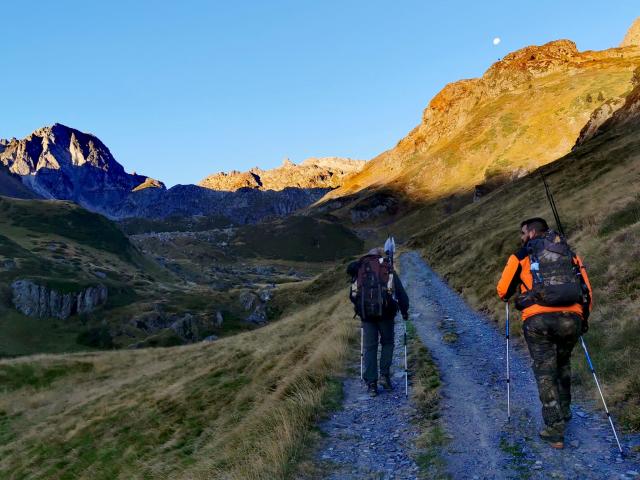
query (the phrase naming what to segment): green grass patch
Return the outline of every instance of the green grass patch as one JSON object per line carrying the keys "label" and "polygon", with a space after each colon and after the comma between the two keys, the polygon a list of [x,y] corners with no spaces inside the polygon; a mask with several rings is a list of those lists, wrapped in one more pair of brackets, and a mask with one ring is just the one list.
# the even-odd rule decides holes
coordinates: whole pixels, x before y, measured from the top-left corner
{"label": "green grass patch", "polygon": [[613,213],[606,217],[601,226],[598,233],[601,235],[607,235],[635,223],[640,222],[640,198],[638,198],[628,204],[620,210]]}
{"label": "green grass patch", "polygon": [[335,260],[361,253],[363,249],[363,241],[357,237],[355,233],[346,227],[338,223],[305,216],[291,216],[268,224],[248,225],[239,228],[235,239],[232,244],[234,252],[240,257],[255,257],[299,261],[319,262]]}
{"label": "green grass patch", "polygon": [[87,346],[79,345],[76,340],[79,334],[87,328],[76,318],[71,318],[66,320],[33,318],[23,315],[12,309],[0,308],[0,357],[9,357],[39,353],[62,353],[88,350]]}
{"label": "green grass patch", "polygon": [[418,449],[415,460],[420,469],[421,476],[425,478],[444,479],[449,478],[445,471],[445,463],[440,452],[447,440],[439,420],[440,380],[437,368],[427,349],[417,336],[415,325],[409,320],[406,325],[409,346],[408,365],[413,377],[413,386],[411,390],[412,399],[418,411],[419,416],[417,422],[421,432],[416,442]]}
{"label": "green grass patch", "polygon": [[34,363],[18,363],[14,364],[0,365],[0,391],[12,391],[27,387],[38,389],[46,388],[59,378],[77,373],[85,373],[93,370],[93,364],[88,362],[75,362],[71,363],[64,363],[44,366]]}
{"label": "green grass patch", "polygon": [[156,232],[184,232],[189,231],[193,232],[224,228],[233,226],[233,222],[228,218],[220,216],[198,216],[194,217],[174,216],[170,216],[162,219],[133,218],[121,220],[119,224],[124,231],[129,235]]}
{"label": "green grass patch", "polygon": [[101,215],[89,211],[69,202],[36,200],[20,201],[9,199],[2,197],[0,201],[0,211],[7,215],[12,225],[48,235],[52,234],[71,239],[88,246],[117,255],[125,261],[130,262],[132,247],[124,233],[112,222]]}

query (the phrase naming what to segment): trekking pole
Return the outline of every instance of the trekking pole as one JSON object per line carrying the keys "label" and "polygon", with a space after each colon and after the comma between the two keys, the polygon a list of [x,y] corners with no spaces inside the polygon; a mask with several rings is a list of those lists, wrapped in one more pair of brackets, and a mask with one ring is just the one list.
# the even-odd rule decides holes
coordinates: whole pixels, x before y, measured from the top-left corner
{"label": "trekking pole", "polygon": [[[587,361],[602,400],[603,405],[611,427],[619,450],[621,455],[624,455],[613,421],[607,406],[598,380],[593,365],[592,361],[583,338],[583,336],[580,336],[580,341],[586,356]],[[540,171],[540,175],[543,181],[547,197],[549,202],[560,234],[564,237],[565,235],[559,216],[556,205],[551,192],[542,171]]]}
{"label": "trekking pole", "polygon": [[361,333],[361,339],[360,358],[360,378],[363,379],[363,334],[363,327],[361,322],[361,329],[360,327]]}
{"label": "trekking pole", "polygon": [[594,369],[593,364],[587,349],[586,345],[582,336],[580,336],[580,340],[585,353],[588,364],[596,384],[598,390],[601,397],[604,408],[613,432],[619,450],[622,456],[624,453],[620,443],[611,415],[608,409],[598,380]]}
{"label": "trekking pole", "polygon": [[406,319],[404,322],[404,362],[405,372],[404,370],[405,376],[405,396],[408,397],[408,373],[407,352],[407,328]]}
{"label": "trekking pole", "polygon": [[506,380],[507,386],[507,408],[508,422],[510,422],[510,374],[509,341],[509,304],[507,301],[506,306],[506,359],[506,368],[507,376]]}

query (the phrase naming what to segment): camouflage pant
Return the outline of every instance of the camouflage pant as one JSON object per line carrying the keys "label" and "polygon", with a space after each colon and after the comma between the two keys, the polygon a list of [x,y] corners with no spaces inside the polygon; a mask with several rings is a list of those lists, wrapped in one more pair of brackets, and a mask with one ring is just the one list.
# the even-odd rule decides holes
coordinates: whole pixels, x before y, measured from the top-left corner
{"label": "camouflage pant", "polygon": [[564,435],[565,417],[570,413],[571,393],[571,370],[570,361],[572,351],[579,337],[581,329],[581,319],[577,314],[561,312],[535,315],[525,320],[523,330],[533,362],[533,371],[538,385],[539,395],[542,405],[542,416],[545,424],[555,430],[560,435]]}

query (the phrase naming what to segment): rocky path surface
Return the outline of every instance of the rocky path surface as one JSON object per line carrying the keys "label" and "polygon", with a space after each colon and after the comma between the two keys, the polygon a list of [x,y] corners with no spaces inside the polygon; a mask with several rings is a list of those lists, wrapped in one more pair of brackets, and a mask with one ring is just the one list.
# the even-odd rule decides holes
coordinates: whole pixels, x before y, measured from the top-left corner
{"label": "rocky path surface", "polygon": [[[442,398],[440,406],[443,425],[449,439],[441,452],[452,478],[459,479],[520,478],[543,479],[553,478],[572,479],[621,479],[640,478],[640,459],[635,451],[640,442],[638,435],[620,438],[629,455],[624,458],[619,456],[609,425],[598,405],[573,405],[573,418],[569,424],[564,451],[554,450],[540,440],[536,432],[543,426],[536,385],[530,367],[528,354],[520,348],[511,349],[512,393],[512,416],[510,424],[506,422],[505,335],[499,331],[485,318],[472,309],[434,273],[415,251],[401,256],[401,277],[411,300],[411,313],[418,335],[431,352],[442,376]],[[343,476],[342,478],[367,478],[355,476]]]}
{"label": "rocky path surface", "polygon": [[392,372],[396,372],[394,376],[396,388],[391,392],[382,391],[377,397],[371,398],[367,393],[364,383],[359,377],[359,365],[354,365],[350,376],[343,381],[344,400],[343,409],[335,413],[319,426],[324,435],[316,454],[316,464],[323,473],[322,478],[334,480],[353,479],[418,479],[418,468],[412,457],[414,441],[419,432],[412,419],[416,412],[404,394],[404,350],[402,344],[403,321],[397,321],[396,326],[396,342]]}

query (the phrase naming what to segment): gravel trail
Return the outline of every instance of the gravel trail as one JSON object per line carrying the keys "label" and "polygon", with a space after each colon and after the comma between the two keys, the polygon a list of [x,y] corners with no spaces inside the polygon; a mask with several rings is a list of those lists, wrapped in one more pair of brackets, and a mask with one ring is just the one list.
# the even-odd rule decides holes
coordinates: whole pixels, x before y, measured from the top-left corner
{"label": "gravel trail", "polygon": [[[510,424],[506,422],[505,348],[504,332],[499,332],[489,320],[473,310],[431,270],[417,252],[409,252],[400,257],[401,277],[411,300],[411,316],[419,336],[431,353],[441,373],[442,381],[440,407],[443,425],[449,440],[441,452],[453,479],[487,479],[510,478],[623,479],[640,478],[640,460],[637,453],[629,450],[640,445],[640,436],[624,436],[621,440],[629,455],[624,458],[619,456],[609,425],[599,405],[573,404],[573,417],[568,428],[564,450],[554,450],[539,439],[537,433],[543,425],[540,412],[540,404],[528,354],[520,347],[511,348],[511,394],[512,416]],[[511,322],[521,321],[514,315]]]}
{"label": "gravel trail", "polygon": [[332,414],[330,418],[321,424],[320,428],[324,435],[316,452],[316,464],[324,472],[323,479],[337,480],[350,479],[418,479],[418,468],[412,457],[414,441],[419,432],[413,421],[415,411],[404,393],[404,372],[403,321],[398,320],[395,327],[395,343],[392,375],[396,389],[391,392],[382,391],[377,397],[372,398],[367,394],[365,384],[359,377],[359,364],[353,366],[350,376],[343,380],[343,409]]}

